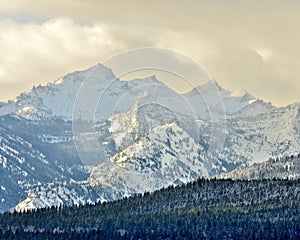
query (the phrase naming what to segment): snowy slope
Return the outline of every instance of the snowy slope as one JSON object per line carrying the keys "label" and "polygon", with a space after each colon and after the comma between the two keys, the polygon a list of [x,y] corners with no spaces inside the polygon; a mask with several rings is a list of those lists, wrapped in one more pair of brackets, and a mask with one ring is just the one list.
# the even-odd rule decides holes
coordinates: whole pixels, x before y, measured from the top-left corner
{"label": "snowy slope", "polygon": [[[78,99],[83,102],[77,103],[80,109],[77,117],[90,120],[91,114],[89,111],[96,114],[96,120],[104,119],[112,115],[126,112],[139,100],[143,99],[144,103],[150,102],[154,102],[170,109],[186,115],[195,115],[196,118],[203,119],[210,119],[212,110],[218,112],[219,106],[212,106],[217,96],[224,102],[225,112],[228,117],[239,115],[255,115],[269,111],[274,108],[271,104],[267,104],[255,98],[245,91],[237,94],[223,89],[214,81],[209,82],[204,85],[197,87],[190,92],[185,94],[179,94],[152,76],[148,78],[141,79],[137,79],[130,81],[121,81],[115,77],[112,71],[99,63],[97,65],[86,70],[68,74],[54,82],[41,86],[33,87],[32,90],[21,94],[14,100],[0,104],[0,115],[10,114],[14,113],[22,117],[35,120],[56,117],[71,121],[74,108],[74,104]],[[86,108],[98,102],[98,105],[93,109]],[[211,106],[206,105],[210,103]]]}
{"label": "snowy slope", "polygon": [[148,103],[144,105],[141,102],[137,101],[131,109],[127,112],[115,115],[109,118],[110,124],[109,131],[113,137],[118,150],[122,150],[127,147],[133,144],[137,139],[145,134],[154,128],[158,126],[164,125],[168,123],[177,119],[176,113],[171,111],[164,107],[155,103],[154,104]]}
{"label": "snowy slope", "polygon": [[[299,125],[299,105],[292,105],[285,108],[278,109],[269,116],[263,115],[256,120],[252,119],[251,123],[245,124],[245,118],[236,119],[228,124],[228,132],[224,150],[217,161],[213,163],[207,160],[206,144],[209,138],[209,125],[204,122],[199,122],[199,127],[208,131],[203,133],[203,142],[198,144],[180,127],[176,121],[154,128],[149,132],[136,140],[133,144],[111,157],[109,161],[101,164],[93,169],[88,181],[83,185],[89,190],[83,191],[81,182],[68,185],[61,184],[57,187],[53,187],[53,183],[34,189],[34,197],[30,196],[18,205],[17,210],[28,209],[35,207],[44,207],[53,205],[85,203],[91,200],[111,201],[126,196],[147,191],[153,191],[160,188],[193,180],[198,177],[211,175],[213,172],[228,171],[224,173],[212,176],[219,178],[248,179],[274,178],[299,178],[300,168],[300,158],[282,158],[265,162],[270,156],[283,155],[298,152],[294,147],[299,136],[298,132],[292,130]],[[271,147],[276,145],[276,141],[268,142],[266,138],[271,140],[277,132],[282,140],[275,138],[275,140],[280,140],[278,149]],[[267,119],[273,119],[268,124],[263,122]],[[287,133],[283,134],[286,128]],[[258,151],[263,151],[263,155]],[[250,167],[240,167],[248,165]]]}
{"label": "snowy slope", "polygon": [[[229,120],[226,126],[226,137],[223,150],[212,159],[207,151],[211,136],[211,125],[203,121],[197,121],[201,134],[199,143],[181,127],[178,121],[174,121],[150,128],[148,132],[134,139],[134,143],[113,154],[109,161],[102,163],[93,169],[89,178],[90,189],[97,189],[96,197],[102,200],[113,200],[123,196],[150,191],[173,184],[178,184],[192,180],[198,177],[211,175],[222,172],[228,172],[240,166],[247,166],[266,161],[270,157],[284,156],[298,153],[299,139],[299,123],[300,119],[298,103],[287,107],[275,109],[271,113],[262,114],[258,117],[241,117]],[[89,201],[82,194],[79,186],[70,189],[79,189],[77,193],[70,190],[68,186],[61,186],[58,192],[45,186],[35,193],[37,197],[25,200],[27,205],[39,207],[51,205],[57,202],[67,204]],[[103,127],[117,134],[117,129],[123,129],[118,124],[128,127],[135,126],[133,133],[137,133],[139,129],[146,130],[150,123],[145,120],[148,110],[153,122],[163,123],[165,119],[155,118],[153,106],[144,106],[139,110],[143,113],[140,117],[135,108],[130,109],[127,114],[135,114],[131,119],[137,119],[141,118],[140,122],[129,122],[124,118],[113,119],[118,123],[109,122]],[[258,176],[267,176],[271,174],[263,167]],[[70,191],[69,197],[60,198],[62,190],[66,197]],[[145,122],[145,129],[141,128]],[[297,167],[293,171],[297,173]],[[174,116],[170,115],[170,120]]]}
{"label": "snowy slope", "polygon": [[0,212],[5,211],[13,207],[22,199],[26,197],[25,191],[35,184],[42,184],[56,180],[59,181],[69,181],[72,179],[85,179],[87,175],[78,157],[74,154],[75,150],[72,139],[69,132],[62,134],[68,128],[62,123],[58,121],[57,125],[48,122],[46,123],[39,122],[38,129],[36,125],[27,120],[12,116],[0,117],[0,185],[1,189],[0,194]]}
{"label": "snowy slope", "polygon": [[[0,124],[1,130],[0,157],[1,163],[0,170],[5,179],[0,182],[1,188],[0,201],[5,202],[1,206],[0,211],[8,210],[12,205],[24,199],[29,191],[29,197],[18,206],[27,208],[47,206],[60,203],[69,204],[83,203],[98,200],[111,200],[138,192],[151,191],[169,185],[190,181],[198,177],[211,175],[225,171],[230,171],[237,167],[246,166],[265,161],[270,157],[284,156],[298,153],[300,144],[299,129],[300,124],[299,103],[279,109],[254,97],[246,91],[234,93],[221,87],[214,81],[198,87],[185,94],[179,94],[158,80],[155,76],[129,81],[121,81],[115,77],[111,70],[100,64],[84,71],[71,73],[45,86],[34,87],[31,91],[22,94],[13,101],[0,104]],[[93,145],[86,149],[86,156],[102,163],[93,169],[88,182],[81,182],[88,177],[83,167],[73,142],[81,134],[87,136],[96,134],[97,144],[103,148],[106,158],[110,160],[103,163]],[[72,134],[72,117],[75,101],[77,104],[75,120],[81,120],[84,126],[90,126],[74,138]],[[217,96],[224,102],[225,116],[218,102],[214,102]],[[73,179],[80,182],[72,184],[62,184]],[[214,143],[223,145],[221,149],[214,149]],[[224,132],[224,143],[222,137],[215,133]],[[97,102],[95,109],[91,107]],[[10,198],[14,200],[6,204]]]}
{"label": "snowy slope", "polygon": [[178,126],[176,122],[172,122],[165,125],[156,127],[133,144],[122,151],[114,155],[110,160],[99,165],[92,170],[89,180],[92,186],[97,186],[113,188],[125,190],[130,194],[138,192],[152,191],[172,184],[180,183],[190,181],[201,175],[209,175],[206,164],[198,153],[202,151],[203,147],[195,142],[183,129]]}
{"label": "snowy slope", "polygon": [[91,98],[96,97],[98,98],[99,92],[104,90],[107,86],[115,77],[110,69],[107,68],[100,64],[83,71],[80,71],[68,74],[56,81],[43,86],[40,85],[32,88],[32,90],[21,94],[14,100],[0,106],[0,115],[4,115],[10,113],[14,113],[25,118],[36,120],[43,118],[59,117],[68,120],[72,119],[73,108],[77,94],[83,82],[87,79],[94,83],[89,93]]}
{"label": "snowy slope", "polygon": [[[211,124],[204,121],[196,121],[201,134],[199,142],[182,128],[178,119],[164,124],[164,121],[172,120],[174,116],[167,109],[159,108],[159,112],[165,111],[164,115],[170,117],[162,118],[154,113],[157,106],[146,105],[139,108],[134,107],[127,112],[116,118],[112,118],[104,125],[98,127],[103,133],[104,129],[111,133],[110,142],[119,141],[120,135],[125,129],[129,131],[124,135],[132,133],[134,137],[130,139],[134,142],[126,146],[119,145],[111,155],[108,161],[102,163],[93,169],[88,180],[92,193],[97,188],[97,193],[94,198],[111,201],[123,196],[151,191],[170,185],[190,181],[198,177],[212,175],[222,172],[228,172],[236,168],[232,173],[218,175],[228,177],[234,175],[238,178],[250,177],[255,178],[263,176],[286,177],[297,177],[299,159],[295,158],[294,163],[284,162],[271,162],[264,164],[254,164],[267,161],[271,157],[276,157],[294,155],[298,154],[299,149],[300,103],[276,109],[268,113],[262,114],[258,117],[240,117],[228,120],[225,129],[226,135],[223,150],[212,158],[208,152],[211,136]],[[46,186],[35,190],[36,197],[25,200],[21,208],[25,203],[29,206],[43,207],[51,205],[57,202],[66,204],[87,202],[86,197],[81,195],[80,186],[75,187],[76,183],[70,190],[69,186],[63,185],[56,191]],[[241,166],[250,166],[245,175],[241,169]],[[149,126],[149,122],[154,123],[153,127]],[[61,198],[63,192],[66,197]],[[289,169],[288,173],[283,171]]]}
{"label": "snowy slope", "polygon": [[[0,128],[0,169],[1,177],[0,181],[1,189],[1,200],[0,211],[3,211],[11,207],[17,203],[20,197],[24,197],[24,189],[27,185],[51,180],[55,178],[59,179],[62,175],[60,169],[55,166],[51,165],[43,153],[34,148],[31,143],[28,142],[21,137],[1,127]],[[43,172],[42,176],[39,172]]]}
{"label": "snowy slope", "polygon": [[245,180],[266,179],[274,179],[272,178],[281,179],[300,179],[300,157],[287,157],[283,158],[269,159],[267,162],[257,163],[247,167],[239,167],[231,171],[226,173],[222,173],[212,177],[215,177],[221,179],[241,179]]}
{"label": "snowy slope", "polygon": [[[262,114],[257,117],[240,117],[228,120],[224,130],[226,135],[224,145],[222,151],[217,153],[212,157],[210,156],[209,147],[211,135],[211,124],[203,122],[197,122],[201,135],[199,143],[175,122],[153,128],[150,132],[141,137],[137,136],[133,144],[114,155],[109,162],[106,162],[93,169],[90,177],[91,185],[95,185],[115,187],[122,189],[128,189],[129,192],[142,192],[150,189],[164,186],[168,184],[172,184],[177,181],[183,182],[192,178],[218,173],[224,171],[229,171],[237,167],[251,165],[255,163],[267,161],[269,157],[278,157],[298,154],[300,143],[300,135],[299,128],[300,124],[299,104],[295,104],[284,108],[278,108],[269,113]],[[125,125],[124,129],[131,130],[130,126],[135,126],[136,129],[128,132],[136,133],[139,125],[147,121],[136,122],[136,114],[131,111],[127,114],[133,114],[131,120],[135,119],[134,124]],[[182,166],[181,170],[177,172],[176,166]],[[167,164],[168,168],[164,169],[163,164]],[[123,116],[124,122],[129,123]],[[117,135],[117,141],[119,141],[119,135]],[[113,130],[118,129],[114,126]],[[174,144],[175,148],[171,148]]]}
{"label": "snowy slope", "polygon": [[14,209],[18,211],[30,210],[37,208],[42,208],[54,206],[67,205],[80,205],[102,201],[100,202],[116,199],[123,197],[121,194],[112,192],[107,193],[101,189],[92,188],[87,181],[82,181],[78,182],[67,183],[53,182],[42,185],[33,186],[27,193],[27,198],[19,203]]}
{"label": "snowy slope", "polygon": [[[231,118],[239,116],[256,116],[262,113],[266,113],[276,108],[269,103],[266,103],[256,98],[247,92],[246,91],[234,92],[224,89],[215,81],[212,81],[193,89],[191,92],[184,94],[184,96],[191,104],[199,119],[211,119],[211,111],[214,111],[216,115],[218,114],[222,115],[220,106],[214,106],[215,98],[221,97],[225,110],[226,118]],[[221,119],[224,119],[224,116],[220,116]]]}
{"label": "snowy slope", "polygon": [[299,129],[300,123],[300,113],[299,115],[300,104],[294,104],[286,107],[279,108],[274,110],[269,113],[264,114],[254,117],[241,117],[229,120],[227,124],[227,135],[223,151],[220,157],[228,162],[233,161],[238,161],[238,159],[245,158],[245,164],[250,164],[258,162],[265,161],[270,157],[278,157],[294,155],[298,154],[300,143],[300,133]]}

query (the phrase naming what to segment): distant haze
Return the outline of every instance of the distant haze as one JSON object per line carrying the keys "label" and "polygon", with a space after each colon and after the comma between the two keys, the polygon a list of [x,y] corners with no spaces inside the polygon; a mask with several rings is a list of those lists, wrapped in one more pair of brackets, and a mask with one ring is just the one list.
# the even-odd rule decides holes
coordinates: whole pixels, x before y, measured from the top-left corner
{"label": "distant haze", "polygon": [[[176,0],[157,1],[135,0],[114,1],[48,0],[42,1],[26,0],[22,1],[12,0],[1,0],[0,8],[0,101],[6,101],[15,97],[21,92],[29,90],[32,86],[52,81],[69,72],[81,70],[102,62],[116,54],[135,48],[151,46],[170,49],[181,53],[191,58],[201,65],[222,87],[235,91],[245,89],[255,96],[278,106],[300,101],[300,43],[300,2],[271,0],[267,1],[228,1],[214,0],[210,1]],[[187,86],[178,83],[177,89],[185,91]]]}

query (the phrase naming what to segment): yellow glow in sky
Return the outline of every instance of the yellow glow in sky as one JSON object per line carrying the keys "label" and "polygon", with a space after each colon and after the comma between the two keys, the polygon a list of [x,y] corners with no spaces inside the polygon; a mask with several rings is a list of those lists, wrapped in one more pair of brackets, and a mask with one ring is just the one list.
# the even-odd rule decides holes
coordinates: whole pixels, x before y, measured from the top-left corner
{"label": "yellow glow in sky", "polygon": [[[300,83],[300,27],[300,3],[296,1],[279,1],[275,0],[263,1],[227,1],[215,0],[209,1],[177,0],[155,1],[137,0],[112,1],[48,0],[42,1],[26,0],[22,1],[12,0],[2,0],[0,6],[0,100],[5,101],[13,98],[23,91],[29,90],[35,85],[52,81],[69,72],[84,69],[104,61],[114,55],[133,48],[154,46],[179,52],[193,59],[199,64],[222,86],[233,91],[245,89],[261,99],[271,102],[276,105],[284,105],[299,101]],[[182,85],[178,84],[177,88],[186,88]]]}

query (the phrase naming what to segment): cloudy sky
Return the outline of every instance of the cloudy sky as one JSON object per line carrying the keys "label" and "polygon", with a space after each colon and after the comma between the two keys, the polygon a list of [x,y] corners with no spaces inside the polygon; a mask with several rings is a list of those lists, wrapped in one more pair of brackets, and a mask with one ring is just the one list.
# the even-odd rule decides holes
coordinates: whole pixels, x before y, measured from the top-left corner
{"label": "cloudy sky", "polygon": [[213,0],[209,1],[177,0],[152,1],[142,0],[103,1],[89,0],[85,1],[79,0],[0,0],[0,102],[13,98],[21,92],[28,90],[34,85],[42,84],[56,79],[69,72],[83,69],[104,61],[114,55],[133,48],[146,47],[156,47],[167,48],[181,53],[195,60],[223,87],[235,91],[245,89],[254,95],[278,106],[300,101],[300,1],[278,1],[274,0],[264,1],[231,1]]}

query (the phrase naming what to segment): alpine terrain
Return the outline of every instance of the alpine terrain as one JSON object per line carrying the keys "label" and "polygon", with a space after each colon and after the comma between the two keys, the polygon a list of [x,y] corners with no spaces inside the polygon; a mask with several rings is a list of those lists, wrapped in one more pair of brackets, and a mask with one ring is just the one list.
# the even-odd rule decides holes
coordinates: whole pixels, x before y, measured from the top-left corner
{"label": "alpine terrain", "polygon": [[[33,87],[30,91],[21,94],[13,100],[0,104],[0,203],[0,212],[15,208],[19,211],[50,206],[81,204],[115,200],[138,193],[151,192],[165,187],[187,183],[201,177],[209,177],[224,172],[224,178],[229,171],[243,167],[255,167],[271,158],[298,155],[300,143],[300,103],[278,108],[255,97],[244,90],[239,94],[224,89],[213,80],[195,88],[187,93],[178,93],[152,76],[142,79],[123,81],[114,76],[113,71],[100,64],[86,70],[72,73],[46,85]],[[278,174],[271,172],[270,168],[286,169],[286,163],[280,160],[259,165],[260,173],[254,177],[250,174],[239,176],[243,178],[286,177],[298,178],[297,171]],[[212,102],[217,91],[224,104],[223,111],[219,111],[220,106],[207,105],[207,101]],[[92,84],[84,88],[83,84],[88,78]],[[82,102],[78,101],[78,92],[86,101]],[[292,166],[297,165],[298,158],[294,158]],[[95,103],[99,103],[93,108],[89,107]],[[91,144],[90,139],[95,139]]]}

